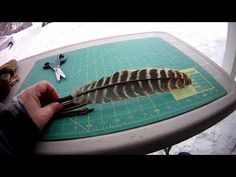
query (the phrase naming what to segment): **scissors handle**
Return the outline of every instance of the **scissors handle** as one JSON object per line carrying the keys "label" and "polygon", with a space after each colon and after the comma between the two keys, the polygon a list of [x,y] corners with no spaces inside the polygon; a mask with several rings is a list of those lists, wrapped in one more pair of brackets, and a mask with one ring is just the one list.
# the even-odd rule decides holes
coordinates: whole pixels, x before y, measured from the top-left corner
{"label": "scissors handle", "polygon": [[57,59],[58,61],[58,63],[57,64],[61,66],[64,62],[65,64],[66,58],[64,55],[65,54],[60,54]]}
{"label": "scissors handle", "polygon": [[45,63],[44,64],[43,68],[46,69],[52,69],[57,66],[61,66],[62,64],[66,62],[66,56],[65,58],[64,54],[60,54],[57,58],[56,63],[47,62]]}
{"label": "scissors handle", "polygon": [[48,62],[44,63],[44,64],[43,68],[46,69],[53,69],[53,66],[51,62]]}

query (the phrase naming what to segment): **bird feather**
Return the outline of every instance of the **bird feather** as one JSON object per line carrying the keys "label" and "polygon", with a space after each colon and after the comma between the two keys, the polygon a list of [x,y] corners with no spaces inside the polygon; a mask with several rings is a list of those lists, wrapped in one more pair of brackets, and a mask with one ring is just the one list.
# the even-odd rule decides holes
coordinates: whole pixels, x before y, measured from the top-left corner
{"label": "bird feather", "polygon": [[164,68],[163,69],[155,68],[144,68],[146,69],[127,70],[123,70],[116,72],[110,76],[104,77],[97,81],[93,81],[82,86],[78,89],[73,92],[71,96],[73,97],[73,101],[75,104],[104,103],[111,101],[115,101],[122,100],[134,97],[143,96],[149,95],[158,92],[162,92],[171,91],[175,89],[182,88],[192,83],[191,78],[187,74],[177,70]]}

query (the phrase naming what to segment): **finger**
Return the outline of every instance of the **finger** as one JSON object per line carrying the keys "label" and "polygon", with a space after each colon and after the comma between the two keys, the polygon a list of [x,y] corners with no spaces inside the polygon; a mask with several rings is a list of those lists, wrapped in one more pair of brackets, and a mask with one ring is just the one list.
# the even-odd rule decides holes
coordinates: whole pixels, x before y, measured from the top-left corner
{"label": "finger", "polygon": [[42,108],[41,107],[41,111],[43,111],[43,114],[46,115],[47,115],[48,121],[54,114],[55,113],[59,111],[63,108],[63,105],[57,102],[53,102],[55,103],[51,103]]}
{"label": "finger", "polygon": [[48,94],[49,98],[53,99],[51,100],[53,101],[57,101],[59,99],[59,95],[57,91],[56,90],[56,89],[51,83],[47,82],[47,89],[45,93]]}
{"label": "finger", "polygon": [[36,93],[39,98],[41,97],[45,97],[48,100],[52,101],[56,101],[60,98],[59,97],[58,93],[53,85],[47,81],[40,81],[39,83],[35,85],[35,89],[37,93]]}
{"label": "finger", "polygon": [[44,107],[43,107],[37,111],[37,116],[35,117],[38,117],[33,119],[38,127],[42,130],[44,127],[53,116],[55,112],[56,112],[62,109],[63,107],[63,105],[58,102],[53,102],[55,103],[51,103]]}

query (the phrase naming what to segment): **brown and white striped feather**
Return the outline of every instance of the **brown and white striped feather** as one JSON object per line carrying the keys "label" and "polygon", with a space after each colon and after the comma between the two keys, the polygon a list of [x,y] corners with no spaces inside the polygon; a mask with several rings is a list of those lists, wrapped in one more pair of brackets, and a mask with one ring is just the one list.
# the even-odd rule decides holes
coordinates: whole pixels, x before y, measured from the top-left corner
{"label": "brown and white striped feather", "polygon": [[81,87],[72,94],[74,103],[79,104],[82,102],[87,104],[92,103],[105,103],[105,102],[121,100],[140,96],[144,96],[152,94],[156,92],[163,92],[185,87],[186,86],[191,84],[191,79],[184,73],[177,70],[171,69],[145,68],[147,69],[131,70],[125,70],[119,71],[108,77],[104,77],[97,81],[93,81]]}

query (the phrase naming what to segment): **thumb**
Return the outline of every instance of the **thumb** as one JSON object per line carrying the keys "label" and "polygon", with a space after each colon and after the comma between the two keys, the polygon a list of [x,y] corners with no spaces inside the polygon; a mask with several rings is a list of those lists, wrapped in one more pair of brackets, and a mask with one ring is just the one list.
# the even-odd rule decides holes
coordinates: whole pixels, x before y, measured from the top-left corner
{"label": "thumb", "polygon": [[58,112],[59,111],[63,108],[62,104],[61,104],[57,102],[52,102],[54,103],[51,103],[42,108],[45,114],[49,116],[47,117],[52,117],[54,113]]}

